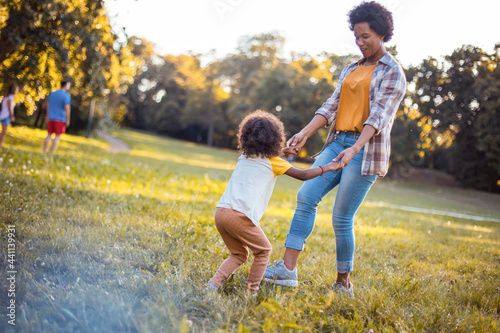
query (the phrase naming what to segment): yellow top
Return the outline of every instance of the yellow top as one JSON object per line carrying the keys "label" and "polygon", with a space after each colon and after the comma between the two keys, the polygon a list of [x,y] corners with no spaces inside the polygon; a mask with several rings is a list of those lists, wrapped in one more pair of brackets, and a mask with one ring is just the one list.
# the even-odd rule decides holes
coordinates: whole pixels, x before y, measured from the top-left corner
{"label": "yellow top", "polygon": [[369,92],[371,80],[376,65],[366,66],[361,65],[347,76],[344,80],[342,85],[335,129],[341,131],[355,131],[362,132],[364,122],[366,121],[369,115]]}

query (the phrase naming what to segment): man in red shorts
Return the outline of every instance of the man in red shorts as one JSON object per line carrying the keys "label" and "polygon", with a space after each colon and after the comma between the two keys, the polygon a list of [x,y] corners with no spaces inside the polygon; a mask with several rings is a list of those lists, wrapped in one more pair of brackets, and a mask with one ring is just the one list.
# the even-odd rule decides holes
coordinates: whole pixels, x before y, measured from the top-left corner
{"label": "man in red shorts", "polygon": [[[53,140],[50,148],[50,154],[53,155],[59,143],[61,134],[65,133],[66,127],[68,127],[70,123],[70,108],[71,98],[68,92],[71,85],[69,81],[61,81],[61,88],[50,93],[48,98],[47,113],[47,121],[48,123],[47,128],[48,134],[44,140],[43,149],[43,153],[46,154],[50,141]],[[52,134],[56,134],[54,138],[52,138]]]}

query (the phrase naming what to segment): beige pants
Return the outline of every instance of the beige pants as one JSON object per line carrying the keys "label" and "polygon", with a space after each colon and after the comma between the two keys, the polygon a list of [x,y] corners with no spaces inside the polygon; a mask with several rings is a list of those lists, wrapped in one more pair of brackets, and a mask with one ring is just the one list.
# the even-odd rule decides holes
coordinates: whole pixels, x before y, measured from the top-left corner
{"label": "beige pants", "polygon": [[262,229],[251,222],[251,220],[242,213],[232,209],[220,208],[216,208],[215,215],[215,224],[224,242],[231,253],[229,257],[222,263],[215,275],[208,281],[218,287],[240,266],[247,261],[249,254],[248,248],[253,252],[254,258],[247,281],[246,287],[253,293],[257,292],[262,279],[270,257],[272,248],[270,243]]}

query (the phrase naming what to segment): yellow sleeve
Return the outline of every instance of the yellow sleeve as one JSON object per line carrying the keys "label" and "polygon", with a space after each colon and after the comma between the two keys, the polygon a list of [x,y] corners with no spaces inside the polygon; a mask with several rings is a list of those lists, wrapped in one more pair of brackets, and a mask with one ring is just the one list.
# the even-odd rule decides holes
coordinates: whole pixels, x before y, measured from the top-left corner
{"label": "yellow sleeve", "polygon": [[282,175],[292,167],[294,167],[289,162],[282,159],[283,158],[275,157],[273,157],[268,159],[271,163],[274,176],[277,176]]}

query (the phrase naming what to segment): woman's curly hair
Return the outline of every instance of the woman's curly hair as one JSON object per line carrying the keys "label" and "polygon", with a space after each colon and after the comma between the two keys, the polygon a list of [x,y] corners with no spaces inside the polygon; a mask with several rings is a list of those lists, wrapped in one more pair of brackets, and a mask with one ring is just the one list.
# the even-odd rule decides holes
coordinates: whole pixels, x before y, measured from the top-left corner
{"label": "woman's curly hair", "polygon": [[353,32],[355,24],[362,22],[367,22],[372,30],[373,30],[379,35],[384,37],[384,42],[388,42],[392,38],[394,29],[392,13],[383,6],[375,1],[368,2],[363,2],[354,8],[348,13],[350,28]]}
{"label": "woman's curly hair", "polygon": [[257,110],[246,116],[240,124],[238,135],[238,147],[241,153],[248,157],[273,157],[282,155],[281,149],[285,140],[284,127],[283,123],[275,116],[267,112],[261,110]]}

